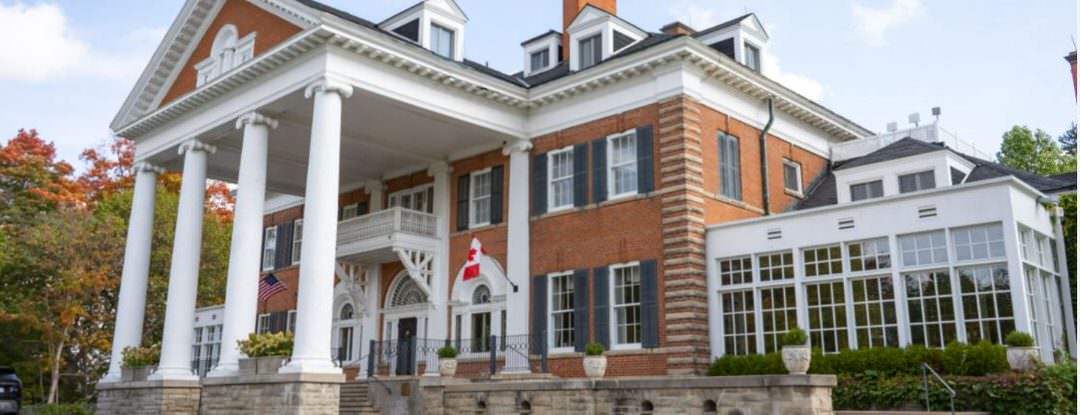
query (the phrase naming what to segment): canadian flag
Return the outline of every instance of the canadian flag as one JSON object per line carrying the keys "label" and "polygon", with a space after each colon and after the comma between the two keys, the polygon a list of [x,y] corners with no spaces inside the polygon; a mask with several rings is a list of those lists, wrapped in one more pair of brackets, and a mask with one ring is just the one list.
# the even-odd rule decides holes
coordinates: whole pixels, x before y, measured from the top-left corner
{"label": "canadian flag", "polygon": [[478,277],[480,274],[480,260],[486,253],[486,252],[479,240],[473,236],[463,274],[463,280],[469,280]]}

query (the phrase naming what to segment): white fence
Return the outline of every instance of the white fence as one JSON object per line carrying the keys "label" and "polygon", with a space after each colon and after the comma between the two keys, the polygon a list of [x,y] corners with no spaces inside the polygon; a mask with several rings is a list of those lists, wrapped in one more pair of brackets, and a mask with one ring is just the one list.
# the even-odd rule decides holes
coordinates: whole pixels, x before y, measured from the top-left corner
{"label": "white fence", "polygon": [[971,143],[960,139],[954,134],[942,128],[936,123],[932,123],[925,126],[885,133],[877,136],[846,142],[831,144],[831,157],[834,162],[846,160],[862,156],[887,146],[904,138],[910,137],[922,141],[930,143],[942,142],[952,150],[971,156],[986,160],[993,160],[993,156],[980,150]]}

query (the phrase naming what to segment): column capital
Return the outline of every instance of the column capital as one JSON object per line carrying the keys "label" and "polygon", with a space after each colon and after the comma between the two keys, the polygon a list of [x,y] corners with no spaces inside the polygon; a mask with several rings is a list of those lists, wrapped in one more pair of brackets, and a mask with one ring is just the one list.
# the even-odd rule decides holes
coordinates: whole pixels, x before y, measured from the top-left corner
{"label": "column capital", "polygon": [[430,164],[427,171],[428,175],[433,176],[440,174],[447,173],[451,172],[451,168],[448,163],[441,161],[437,161]]}
{"label": "column capital", "polygon": [[381,191],[385,189],[385,186],[381,180],[377,180],[373,179],[374,180],[369,180],[363,183],[362,186],[366,192],[370,194],[375,190]]}
{"label": "column capital", "polygon": [[256,111],[252,111],[244,114],[239,117],[238,118],[235,125],[237,129],[242,129],[247,125],[264,125],[272,129],[277,128],[278,122],[276,119],[266,116]]}
{"label": "column capital", "polygon": [[304,92],[305,98],[311,98],[318,92],[332,92],[337,93],[343,98],[350,98],[353,92],[353,87],[347,83],[327,77],[323,77],[311,83],[306,87]]}
{"label": "column capital", "polygon": [[509,156],[511,154],[515,152],[523,152],[528,153],[533,147],[531,140],[525,139],[515,139],[504,144],[502,151],[503,155]]}
{"label": "column capital", "polygon": [[156,175],[164,174],[166,170],[159,166],[146,162],[138,162],[133,165],[133,170],[136,174],[138,173],[145,172],[152,173]]}
{"label": "column capital", "polygon": [[181,144],[178,149],[178,154],[183,155],[189,151],[200,151],[212,154],[216,153],[216,147],[197,139],[192,139]]}

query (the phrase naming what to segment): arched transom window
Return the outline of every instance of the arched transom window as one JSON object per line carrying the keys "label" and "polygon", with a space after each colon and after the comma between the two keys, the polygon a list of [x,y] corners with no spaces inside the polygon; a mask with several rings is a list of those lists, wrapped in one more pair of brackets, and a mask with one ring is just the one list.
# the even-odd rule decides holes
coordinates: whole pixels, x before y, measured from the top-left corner
{"label": "arched transom window", "polygon": [[423,303],[427,302],[426,296],[413,279],[407,276],[403,276],[392,295],[390,305],[393,307]]}
{"label": "arched transom window", "polygon": [[346,303],[341,309],[339,315],[339,320],[350,320],[354,318],[354,309],[352,303]]}
{"label": "arched transom window", "polygon": [[485,285],[479,285],[474,291],[472,298],[472,305],[482,304],[486,304],[491,302],[491,298],[490,289]]}
{"label": "arched transom window", "polygon": [[218,31],[211,46],[210,56],[195,65],[197,73],[196,84],[200,86],[249,61],[253,58],[254,52],[255,33],[253,32],[242,38],[239,37],[239,32],[234,25],[228,24],[221,27]]}

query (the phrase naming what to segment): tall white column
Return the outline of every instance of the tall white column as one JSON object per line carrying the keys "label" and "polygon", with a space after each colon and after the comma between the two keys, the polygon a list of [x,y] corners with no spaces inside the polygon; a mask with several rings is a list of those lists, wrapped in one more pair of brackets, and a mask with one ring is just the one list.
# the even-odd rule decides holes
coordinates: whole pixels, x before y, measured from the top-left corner
{"label": "tall white column", "polygon": [[251,112],[240,117],[236,123],[236,128],[243,130],[243,139],[237,186],[237,200],[233,224],[228,271],[220,356],[218,364],[208,375],[212,377],[233,376],[238,373],[238,361],[240,354],[237,341],[244,339],[255,330],[257,311],[257,290],[260,264],[267,167],[269,130],[276,127],[278,121],[255,112]]}
{"label": "tall white column", "polygon": [[331,359],[331,346],[333,313],[332,304],[336,259],[337,219],[337,206],[339,187],[342,100],[351,96],[352,86],[329,79],[322,79],[308,86],[305,91],[305,97],[313,99],[313,112],[306,184],[301,254],[297,307],[297,324],[293,351],[290,363],[281,369],[280,373],[342,373]]}
{"label": "tall white column", "polygon": [[181,145],[178,152],[184,156],[184,161],[166,304],[166,312],[163,330],[161,355],[158,368],[151,378],[155,380],[198,380],[191,367],[193,331],[199,272],[208,154],[215,151],[214,147],[193,139]]}
{"label": "tall white column", "polygon": [[[447,305],[449,296],[448,294],[449,276],[450,190],[450,166],[444,162],[435,162],[428,168],[428,174],[433,177],[433,212],[436,217],[436,236],[438,241],[438,248],[432,261],[433,272],[431,280],[431,296],[429,300],[430,308],[428,316],[426,337],[430,339],[447,339],[449,334],[447,329],[448,313]],[[425,370],[424,376],[438,376],[437,365],[427,364]]]}
{"label": "tall white column", "polygon": [[139,163],[134,166],[135,179],[120,287],[109,370],[102,382],[119,382],[121,378],[121,368],[122,352],[125,347],[138,347],[142,340],[142,329],[144,320],[155,206],[156,183],[157,177],[164,170],[146,163]]}
{"label": "tall white column", "polygon": [[384,186],[381,180],[370,180],[364,184],[365,191],[369,194],[369,212],[372,213],[379,211],[383,209],[383,204]]}
{"label": "tall white column", "polygon": [[[529,219],[530,159],[531,141],[520,139],[506,145],[502,152],[510,158],[509,164],[507,230],[507,276],[517,287],[516,291],[512,289],[507,295],[507,335],[512,336],[528,334],[531,298],[530,293],[530,224]],[[529,368],[519,368],[509,370],[528,372]],[[513,364],[512,359],[506,359],[506,366]]]}

